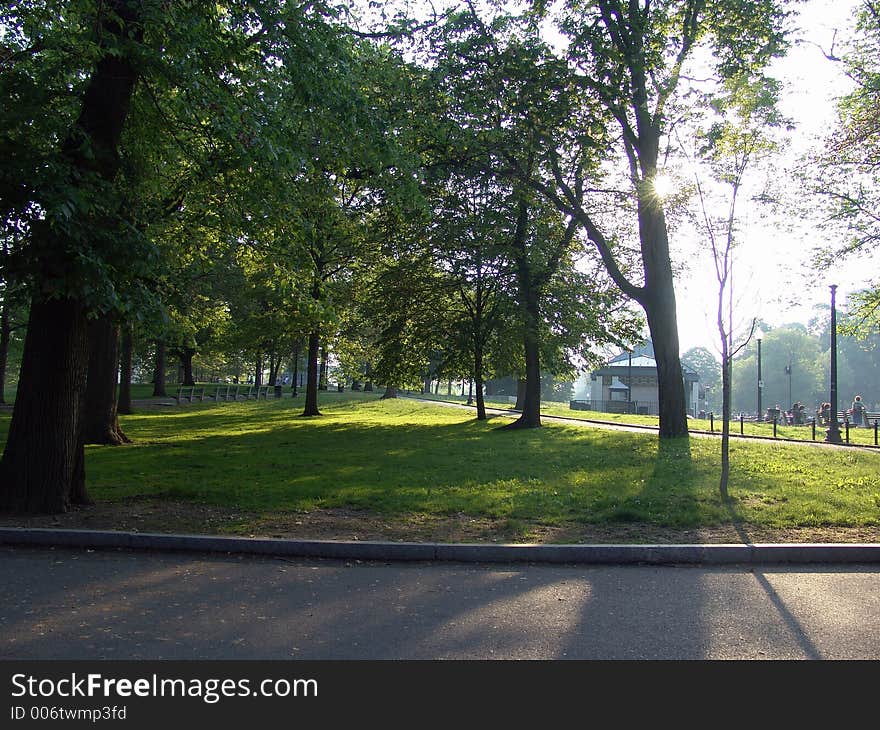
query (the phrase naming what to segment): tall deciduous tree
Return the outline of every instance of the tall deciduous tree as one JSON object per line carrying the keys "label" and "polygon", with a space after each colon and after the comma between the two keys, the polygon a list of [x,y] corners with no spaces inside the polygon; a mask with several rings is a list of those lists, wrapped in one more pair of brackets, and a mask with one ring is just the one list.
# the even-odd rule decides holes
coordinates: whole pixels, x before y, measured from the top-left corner
{"label": "tall deciduous tree", "polygon": [[[486,420],[486,412],[483,389],[491,341],[496,339],[507,315],[509,325],[512,300],[506,293],[512,283],[512,272],[506,250],[509,216],[506,211],[504,190],[487,177],[472,179],[459,175],[453,175],[438,187],[436,194],[435,221],[430,230],[431,247],[436,252],[437,262],[448,275],[448,288],[454,301],[454,318],[451,322],[453,330],[464,334],[464,338],[451,336],[449,341],[466,343],[472,365],[466,371],[471,373],[478,420]],[[506,337],[514,336],[509,326],[504,328]]]}
{"label": "tall deciduous tree", "polygon": [[[746,76],[732,76],[725,80],[722,91],[716,95],[710,107],[714,115],[708,119],[708,126],[698,138],[699,156],[706,160],[716,188],[726,190],[726,204],[710,191],[697,172],[695,181],[702,224],[699,229],[708,240],[718,286],[716,313],[716,325],[721,347],[722,391],[722,421],[720,493],[727,500],[730,470],[729,447],[733,357],[746,346],[754,331],[755,323],[753,319],[746,335],[736,332],[734,322],[733,261],[738,235],[738,204],[747,183],[747,175],[776,151],[778,145],[773,131],[786,123],[777,110],[778,83],[767,79],[752,81]],[[725,211],[721,216],[711,213],[718,208]]]}
{"label": "tall deciduous tree", "polygon": [[[19,511],[57,512],[66,510],[70,502],[86,502],[84,483],[84,457],[79,425],[88,366],[87,316],[93,305],[88,294],[95,278],[84,271],[81,258],[91,250],[99,255],[104,243],[92,228],[107,231],[100,221],[104,215],[114,216],[112,184],[119,167],[118,148],[139,71],[134,55],[143,35],[143,4],[118,1],[105,3],[97,18],[96,59],[82,93],[80,110],[61,146],[58,160],[67,170],[54,191],[42,199],[44,205],[53,197],[62,219],[34,220],[30,234],[30,255],[34,285],[19,388],[6,447],[0,467],[0,505]],[[109,193],[109,203],[98,202]]]}
{"label": "tall deciduous tree", "polygon": [[[522,327],[524,388],[520,416],[510,427],[540,427],[542,329],[549,313],[545,309],[549,284],[565,265],[570,265],[582,250],[576,217],[550,205],[537,193],[549,143],[554,145],[572,125],[571,115],[583,110],[576,105],[577,89],[567,82],[571,78],[565,62],[555,57],[528,18],[518,18],[501,11],[484,21],[474,3],[467,3],[467,9],[450,17],[437,36],[434,75],[439,94],[445,101],[446,128],[440,126],[439,148],[472,176],[489,175],[505,193],[504,255],[510,263]],[[603,150],[595,143],[582,147],[584,165],[596,166]],[[593,290],[595,311],[606,305],[600,285]],[[602,340],[601,326],[588,333]]]}
{"label": "tall deciduous tree", "polygon": [[[558,26],[568,40],[558,52],[566,58],[572,74],[566,84],[589,108],[572,116],[573,137],[548,140],[546,166],[550,178],[534,182],[537,188],[581,225],[600,254],[613,281],[645,310],[657,361],[661,438],[687,435],[684,385],[679,352],[673,267],[664,202],[655,185],[674,123],[682,113],[691,84],[684,81],[687,65],[701,46],[712,52],[710,64],[717,78],[756,73],[784,48],[782,24],[786,14],[780,1],[706,0],[603,0],[593,3],[568,0],[556,17]],[[636,230],[639,270],[628,274],[612,224],[603,215],[603,190],[619,202],[632,201],[632,230]],[[596,144],[596,126],[603,128],[610,119],[620,134],[612,155],[621,155],[625,185],[601,183],[607,168],[587,167],[583,149]]]}
{"label": "tall deciduous tree", "polygon": [[[87,320],[126,313],[137,268],[155,262],[153,239],[130,214],[131,192],[145,179],[171,181],[166,209],[189,215],[202,212],[201,226],[222,228],[227,241],[238,241],[244,224],[264,220],[266,212],[255,195],[244,199],[237,229],[216,211],[230,211],[230,199],[240,187],[225,184],[264,168],[309,169],[316,128],[307,123],[332,106],[337,118],[346,119],[358,108],[355,98],[338,95],[333,79],[345,74],[347,63],[338,53],[343,32],[330,21],[342,11],[325,3],[169,2],[162,0],[121,0],[61,3],[35,0],[0,5],[5,46],[0,57],[0,84],[17,103],[2,106],[3,148],[12,152],[0,166],[3,218],[19,220],[27,235],[4,273],[4,280],[29,281],[33,298],[19,390],[0,473],[0,505],[23,511],[63,511],[73,501],[84,498],[84,468],[80,424],[88,358]],[[121,165],[120,149],[135,150],[140,135],[124,136],[133,98],[144,102],[138,112],[152,106],[164,130],[163,154],[127,155]],[[219,183],[198,202],[186,189],[193,180]],[[119,173],[131,160],[148,162],[123,183]],[[282,96],[289,113],[275,116]]]}

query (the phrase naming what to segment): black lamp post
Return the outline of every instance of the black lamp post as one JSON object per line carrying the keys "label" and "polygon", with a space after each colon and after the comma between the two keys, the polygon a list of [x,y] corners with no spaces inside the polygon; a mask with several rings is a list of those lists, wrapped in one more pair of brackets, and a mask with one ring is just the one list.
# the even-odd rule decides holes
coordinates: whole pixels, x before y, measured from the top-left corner
{"label": "black lamp post", "polygon": [[837,353],[836,330],[836,305],[835,301],[837,285],[831,285],[831,350],[830,355],[831,359],[830,366],[830,425],[826,432],[825,441],[829,443],[842,443],[842,439],[837,418]]}
{"label": "black lamp post", "polygon": [[789,408],[792,404],[792,372],[791,355],[789,363],[785,368],[785,372],[788,376],[789,382],[789,398],[788,402]]}
{"label": "black lamp post", "polygon": [[763,333],[761,329],[759,328],[756,333],[757,349],[757,420],[759,421],[763,420],[762,397],[762,392],[763,386],[761,364],[762,366],[761,355],[761,348]]}

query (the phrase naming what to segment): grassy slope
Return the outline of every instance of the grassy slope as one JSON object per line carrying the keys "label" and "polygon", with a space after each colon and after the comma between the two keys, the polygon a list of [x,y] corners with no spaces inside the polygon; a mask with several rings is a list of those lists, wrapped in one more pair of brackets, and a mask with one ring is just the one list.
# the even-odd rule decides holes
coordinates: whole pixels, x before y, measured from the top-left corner
{"label": "grassy slope", "polygon": [[352,506],[387,514],[420,513],[444,514],[461,512],[476,516],[542,520],[551,525],[578,522],[642,522],[681,527],[718,524],[735,518],[767,526],[822,525],[871,525],[880,523],[880,454],[778,443],[749,441],[733,443],[732,510],[717,499],[718,440],[695,438],[659,446],[656,436],[552,424],[535,431],[498,431],[505,418],[476,423],[472,413],[405,400],[385,401],[322,393],[324,417],[305,419],[298,415],[302,404],[291,399],[187,406],[123,417],[123,426],[136,443],[125,447],[87,447],[89,490],[96,499],[117,500],[133,497],[158,497],[264,511]]}

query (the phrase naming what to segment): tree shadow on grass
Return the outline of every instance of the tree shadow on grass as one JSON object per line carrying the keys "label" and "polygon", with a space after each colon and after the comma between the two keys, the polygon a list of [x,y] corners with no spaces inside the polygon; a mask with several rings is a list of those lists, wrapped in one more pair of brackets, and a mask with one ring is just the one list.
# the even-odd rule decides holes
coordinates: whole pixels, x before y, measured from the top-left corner
{"label": "tree shadow on grass", "polygon": [[690,438],[684,437],[672,439],[659,439],[645,451],[645,458],[653,458],[653,464],[649,475],[641,481],[640,489],[619,504],[607,517],[616,522],[654,522],[675,527],[687,527],[699,524],[702,518],[697,492],[704,476],[696,467],[693,459]]}
{"label": "tree shadow on grass", "polygon": [[506,518],[565,520],[595,512],[595,485],[620,483],[619,473],[645,473],[651,464],[631,444],[632,434],[604,435],[600,441],[585,431],[571,427],[499,432],[493,423],[471,420],[441,423],[412,423],[403,419],[397,424],[289,418],[256,423],[231,412],[227,433],[209,429],[178,443],[168,438],[118,452],[100,447],[89,449],[87,459],[89,485],[100,499],[152,496],[247,509],[282,510],[351,506],[388,513],[423,512],[436,514],[461,513]]}

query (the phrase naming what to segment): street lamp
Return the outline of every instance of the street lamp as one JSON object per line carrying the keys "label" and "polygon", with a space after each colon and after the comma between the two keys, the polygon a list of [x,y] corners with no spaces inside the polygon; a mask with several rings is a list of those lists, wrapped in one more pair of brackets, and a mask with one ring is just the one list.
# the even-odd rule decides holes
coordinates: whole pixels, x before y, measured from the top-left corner
{"label": "street lamp", "polygon": [[842,443],[842,438],[840,432],[837,416],[837,353],[836,330],[836,305],[835,301],[837,285],[830,285],[831,295],[831,326],[830,401],[831,412],[830,417],[830,425],[826,432],[825,441],[829,443]]}
{"label": "street lamp", "polygon": [[789,363],[785,368],[785,372],[788,376],[789,384],[789,397],[788,402],[789,408],[792,404],[792,370],[791,355]]}
{"label": "street lamp", "polygon": [[761,367],[761,346],[764,333],[759,327],[755,334],[757,345],[757,420],[761,422],[763,413],[762,406],[762,393],[763,385]]}

